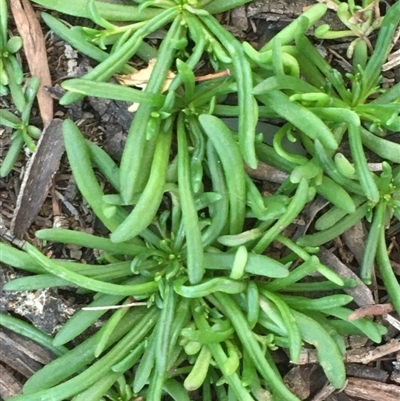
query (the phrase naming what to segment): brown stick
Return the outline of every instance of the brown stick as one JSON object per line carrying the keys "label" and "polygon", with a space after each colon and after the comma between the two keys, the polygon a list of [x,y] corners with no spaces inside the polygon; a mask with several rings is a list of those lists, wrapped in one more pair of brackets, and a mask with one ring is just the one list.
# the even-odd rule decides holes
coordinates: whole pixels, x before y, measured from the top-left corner
{"label": "brown stick", "polygon": [[10,3],[12,13],[19,33],[23,41],[23,46],[31,74],[40,79],[40,85],[37,97],[41,116],[44,125],[51,121],[53,117],[53,100],[45,89],[45,86],[52,86],[51,77],[47,59],[47,55],[44,37],[38,20],[30,2],[27,0],[11,0]]}
{"label": "brown stick", "polygon": [[347,385],[344,389],[344,393],[351,397],[355,397],[360,398],[365,400],[378,401],[398,401],[400,398],[400,386],[398,385],[388,384],[370,380],[354,378],[349,378],[347,384]]}

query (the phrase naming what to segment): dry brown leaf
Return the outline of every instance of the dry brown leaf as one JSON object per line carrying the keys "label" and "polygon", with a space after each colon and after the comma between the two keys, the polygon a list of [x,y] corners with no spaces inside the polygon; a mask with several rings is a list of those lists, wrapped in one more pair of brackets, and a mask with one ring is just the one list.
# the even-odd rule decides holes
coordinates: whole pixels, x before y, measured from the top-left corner
{"label": "dry brown leaf", "polygon": [[[144,89],[146,88],[155,64],[156,62],[156,58],[149,60],[149,65],[145,68],[141,70],[135,71],[134,73],[125,75],[116,75],[117,80],[124,86],[133,86],[138,87]],[[230,70],[228,69],[217,73],[209,74],[203,76],[199,76],[195,77],[195,81],[198,82],[214,79],[230,75]],[[176,74],[169,70],[161,92],[162,93],[168,90],[170,85]],[[135,112],[139,108],[139,103],[133,103],[127,110],[131,112]]]}
{"label": "dry brown leaf", "polygon": [[374,10],[375,14],[375,19],[376,19],[380,18],[379,11],[379,7],[377,7],[379,1],[375,1],[368,5],[366,8],[362,9],[356,11],[353,16],[349,19],[349,23],[356,24],[361,24],[367,21],[368,20],[368,16],[366,15],[366,11],[373,10]]}
{"label": "dry brown leaf", "polygon": [[326,4],[329,10],[330,9],[336,11],[337,11],[338,7],[338,5],[334,2],[331,0],[316,0],[320,3]]}
{"label": "dry brown leaf", "polygon": [[38,20],[30,2],[27,0],[10,0],[11,9],[19,34],[23,41],[23,46],[31,74],[40,79],[40,85],[37,97],[41,116],[44,126],[53,119],[53,100],[44,88],[51,85],[51,77],[47,60],[47,55],[44,37]]}
{"label": "dry brown leaf", "polygon": [[[152,58],[149,62],[148,66],[142,70],[138,70],[131,74],[123,75],[116,75],[117,80],[124,86],[131,86],[138,87],[144,89],[146,88],[153,70],[156,62],[156,58]],[[169,70],[166,79],[160,93],[167,91],[173,79],[175,78],[176,74]],[[131,112],[135,112],[139,107],[139,103],[133,103],[127,110]]]}
{"label": "dry brown leaf", "polygon": [[[147,67],[141,70],[135,71],[134,73],[125,75],[116,75],[118,80],[122,85],[129,86],[133,86],[138,87],[144,89],[146,88],[155,65],[156,60],[155,58],[150,60]],[[175,75],[172,71],[168,71],[167,76],[161,91],[162,93],[168,90],[171,83],[175,76]]]}

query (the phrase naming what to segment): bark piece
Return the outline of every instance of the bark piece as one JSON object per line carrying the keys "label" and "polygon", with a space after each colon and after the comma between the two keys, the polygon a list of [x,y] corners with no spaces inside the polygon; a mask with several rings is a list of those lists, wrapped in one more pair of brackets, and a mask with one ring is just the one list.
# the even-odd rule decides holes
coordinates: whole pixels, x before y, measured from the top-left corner
{"label": "bark piece", "polygon": [[398,401],[400,398],[400,385],[388,384],[379,382],[371,380],[355,378],[349,378],[346,386],[344,389],[344,391],[348,396],[360,398],[365,400],[378,401]]}
{"label": "bark piece", "polygon": [[5,364],[9,366],[27,378],[31,376],[45,364],[50,362],[53,358],[52,354],[47,350],[43,348],[31,340],[16,334],[11,331],[1,327],[0,332],[0,339],[1,343],[0,352],[0,360]]}
{"label": "bark piece", "polygon": [[22,385],[14,376],[10,370],[5,367],[0,363],[0,397],[3,399],[7,399],[16,395],[21,394],[22,390]]}
{"label": "bark piece", "polygon": [[365,379],[373,380],[381,382],[386,382],[389,376],[389,373],[381,369],[374,367],[364,365],[360,364],[346,364],[346,372],[348,376],[350,376]]}
{"label": "bark piece", "polygon": [[[315,1],[305,0],[299,0],[295,1],[291,0],[256,0],[247,5],[247,14],[249,18],[264,19],[267,21],[270,29],[276,30],[280,30],[290,23],[294,19],[303,13],[306,9],[315,4]],[[335,30],[343,29],[344,27],[334,11],[328,9],[328,11],[317,25],[323,23],[327,23]]]}
{"label": "bark piece", "polygon": [[231,11],[231,24],[235,27],[244,32],[248,30],[249,26],[249,22],[246,11],[246,7],[245,6],[241,6],[236,8]]}
{"label": "bark piece", "polygon": [[42,119],[44,125],[52,120],[53,116],[53,100],[49,94],[45,89],[45,86],[51,86],[51,77],[47,59],[47,54],[44,37],[38,20],[30,2],[27,0],[11,0],[10,3],[12,13],[19,33],[23,41],[23,46],[31,74],[40,79],[40,85],[37,96],[40,112]]}
{"label": "bark piece", "polygon": [[283,380],[285,384],[290,390],[294,394],[298,397],[303,400],[309,397],[311,390],[310,391],[311,386],[310,377],[312,370],[309,366],[295,366],[284,376]]}
{"label": "bark piece", "polygon": [[313,401],[323,401],[327,399],[330,395],[337,391],[338,390],[331,385],[333,384],[328,383],[310,400]]}
{"label": "bark piece", "polygon": [[[39,329],[49,335],[54,335],[61,325],[65,323],[80,307],[75,303],[74,297],[59,294],[56,289],[47,288],[34,291],[4,291],[0,298],[0,306],[4,305],[5,310],[22,317],[30,322]],[[88,302],[86,297],[83,302]]]}
{"label": "bark piece", "polygon": [[347,246],[356,259],[359,264],[361,264],[364,254],[366,235],[365,229],[362,222],[358,222],[352,227],[348,230],[342,235],[344,241]]}
{"label": "bark piece", "polygon": [[399,384],[400,384],[400,372],[396,371],[392,372],[392,373],[390,377],[391,380]]}
{"label": "bark piece", "polygon": [[[395,353],[400,351],[400,340],[392,339],[389,343],[376,347],[362,347],[348,350],[343,357],[343,361],[346,363],[353,363],[368,364],[390,354]],[[302,348],[299,360],[297,363],[299,365],[309,364],[313,364],[318,362],[316,351],[317,350]]]}
{"label": "bark piece", "polygon": [[288,178],[288,174],[265,163],[259,162],[256,169],[252,169],[246,165],[245,167],[246,171],[251,178],[262,181],[266,181],[276,183],[282,183]]}
{"label": "bark piece", "polygon": [[366,364],[381,358],[387,355],[392,353],[399,352],[400,350],[400,340],[394,339],[392,339],[389,343],[381,345],[381,346],[375,348],[364,355],[364,357],[359,361],[362,363]]}
{"label": "bark piece", "polygon": [[324,263],[341,276],[351,278],[357,280],[358,284],[356,288],[346,288],[342,290],[352,296],[355,302],[360,306],[371,305],[375,303],[371,290],[360,280],[358,276],[354,273],[343,263],[330,251],[322,247],[318,255],[322,263]]}
{"label": "bark piece", "polygon": [[53,119],[45,128],[39,140],[35,151],[28,163],[22,183],[13,217],[11,224],[11,230],[16,237],[21,238],[32,223],[44,202],[51,184],[51,179],[59,167],[60,159],[64,152],[64,146],[61,127],[62,121],[59,119]]}

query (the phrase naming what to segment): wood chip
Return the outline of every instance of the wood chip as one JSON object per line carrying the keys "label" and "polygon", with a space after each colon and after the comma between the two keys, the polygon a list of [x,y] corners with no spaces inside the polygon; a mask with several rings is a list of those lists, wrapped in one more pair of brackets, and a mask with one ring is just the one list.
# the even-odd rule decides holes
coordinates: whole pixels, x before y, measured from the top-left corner
{"label": "wood chip", "polygon": [[400,64],[400,50],[398,50],[391,54],[391,55],[388,62],[383,65],[382,67],[382,71],[387,71],[394,68],[398,67]]}
{"label": "wood chip", "polygon": [[392,372],[392,373],[390,377],[391,380],[395,382],[400,384],[400,372],[396,371]]}
{"label": "wood chip", "polygon": [[257,180],[271,182],[276,183],[280,183],[284,182],[287,178],[288,174],[269,165],[263,162],[259,162],[256,169],[252,169],[246,165],[245,166],[246,171],[250,177]]}
{"label": "wood chip", "polygon": [[392,316],[393,315],[388,314],[382,317],[398,331],[400,332],[400,321]]}
{"label": "wood chip", "polygon": [[366,239],[367,233],[363,224],[363,222],[359,221],[342,235],[342,238],[344,242],[356,259],[359,264],[361,265],[364,254],[365,243]]}
{"label": "wood chip", "polygon": [[313,369],[308,366],[295,366],[284,376],[283,380],[285,384],[290,390],[294,394],[299,398],[303,400],[309,397],[311,392],[311,387],[310,376]]}
{"label": "wood chip", "polygon": [[12,372],[1,364],[0,365],[0,397],[3,399],[7,399],[14,396],[22,393],[22,385],[14,376]]}
{"label": "wood chip", "polygon": [[375,348],[371,350],[364,355],[360,358],[360,362],[364,364],[367,364],[371,362],[379,359],[389,354],[394,353],[400,351],[400,340],[394,339],[393,339],[388,343],[383,345]]}
{"label": "wood chip", "polygon": [[321,262],[325,264],[341,276],[351,278],[357,280],[358,284],[356,288],[346,288],[342,290],[352,296],[357,305],[362,306],[374,304],[374,299],[371,291],[359,278],[351,269],[341,262],[339,258],[335,256],[332,252],[322,247],[318,255],[319,259],[320,257]]}
{"label": "wood chip", "polygon": [[52,86],[51,77],[47,59],[47,54],[44,37],[41,28],[40,24],[33,9],[30,1],[26,0],[11,0],[10,3],[12,13],[19,33],[23,41],[23,46],[31,74],[40,79],[40,85],[37,97],[41,116],[44,125],[51,121],[53,117],[53,100],[49,94],[45,89],[46,86]]}
{"label": "wood chip", "polygon": [[[19,337],[12,332],[3,328],[0,331],[0,339],[1,343],[0,352],[0,360],[5,364],[9,366],[24,376],[29,377],[42,367],[42,365],[31,357],[32,352],[30,350],[31,346],[37,345],[30,340],[24,341],[23,337]],[[29,352],[31,355],[28,355]]]}
{"label": "wood chip", "polygon": [[378,401],[399,401],[400,397],[400,385],[388,384],[370,380],[355,378],[349,378],[346,386],[344,389],[344,393],[351,397],[355,397],[360,398],[365,400]]}
{"label": "wood chip", "polygon": [[51,179],[59,167],[60,159],[64,152],[64,145],[62,136],[61,119],[54,119],[45,128],[39,140],[35,151],[28,163],[21,186],[16,206],[11,224],[11,231],[16,237],[21,238],[32,223],[47,196],[51,183]]}
{"label": "wood chip", "polygon": [[381,382],[386,382],[390,374],[385,370],[363,364],[354,364],[350,363],[346,365],[346,372],[348,376],[378,381]]}

